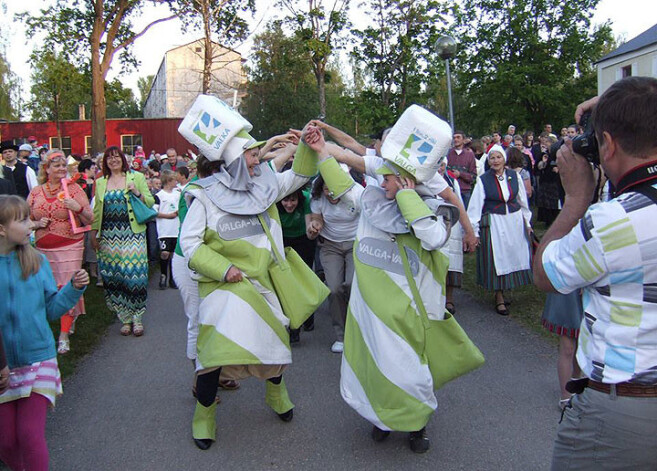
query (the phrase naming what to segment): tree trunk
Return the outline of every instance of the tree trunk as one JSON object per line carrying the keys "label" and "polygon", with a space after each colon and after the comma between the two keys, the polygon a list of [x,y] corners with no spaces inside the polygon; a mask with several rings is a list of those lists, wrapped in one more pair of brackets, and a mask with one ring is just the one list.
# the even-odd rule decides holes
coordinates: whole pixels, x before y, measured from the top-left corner
{"label": "tree trunk", "polygon": [[59,103],[59,94],[57,93],[54,98],[54,102],[55,106],[54,111],[54,115],[56,126],[56,130],[58,142],[57,148],[62,149],[61,134],[61,126],[60,122]]}
{"label": "tree trunk", "polygon": [[324,70],[319,70],[316,75],[318,85],[319,101],[319,113],[322,119],[326,119],[326,96],[325,75]]}
{"label": "tree trunk", "polygon": [[92,95],[91,118],[91,155],[94,156],[105,151],[106,146],[106,110],[105,83],[99,61],[99,50],[92,50]]}
{"label": "tree trunk", "polygon": [[202,94],[208,94],[210,90],[212,71],[213,47],[211,36],[211,23],[210,6],[208,0],[202,0],[202,12],[204,27],[204,64],[202,80]]}
{"label": "tree trunk", "polygon": [[93,1],[94,9],[94,21],[90,38],[91,54],[92,89],[91,112],[91,155],[94,156],[105,151],[106,146],[106,109],[105,86],[105,75],[102,69],[100,51],[101,38],[104,32],[103,9],[104,3],[100,0]]}

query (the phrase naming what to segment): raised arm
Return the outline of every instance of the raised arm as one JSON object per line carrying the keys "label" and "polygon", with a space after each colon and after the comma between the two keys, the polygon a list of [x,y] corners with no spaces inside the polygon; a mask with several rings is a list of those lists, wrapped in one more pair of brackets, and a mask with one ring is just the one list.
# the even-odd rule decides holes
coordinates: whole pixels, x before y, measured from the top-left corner
{"label": "raised arm", "polygon": [[352,137],[339,129],[319,120],[311,120],[310,124],[317,127],[326,132],[331,139],[336,141],[341,146],[349,149],[359,155],[365,155],[366,151],[366,147],[361,144]]}

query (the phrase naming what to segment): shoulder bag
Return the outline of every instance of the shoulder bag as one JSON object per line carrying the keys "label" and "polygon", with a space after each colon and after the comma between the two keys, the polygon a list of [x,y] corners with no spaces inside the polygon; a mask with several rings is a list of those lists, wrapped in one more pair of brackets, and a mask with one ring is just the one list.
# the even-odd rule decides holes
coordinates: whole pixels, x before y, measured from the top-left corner
{"label": "shoulder bag", "polygon": [[274,256],[275,263],[269,267],[268,271],[278,298],[284,313],[290,320],[290,329],[298,329],[305,320],[309,318],[328,296],[330,292],[328,288],[316,275],[311,268],[307,265],[293,248],[285,247],[285,258],[282,257],[278,250],[267,223],[260,213],[258,218],[270,242]]}
{"label": "shoulder bag", "polygon": [[398,237],[397,243],[404,267],[406,277],[425,328],[425,337],[424,354],[427,359],[433,380],[433,386],[436,391],[447,383],[480,367],[485,361],[483,354],[470,339],[452,315],[446,310],[444,320],[433,320],[429,319],[412,273],[404,245],[400,242]]}
{"label": "shoulder bag", "polygon": [[135,218],[139,224],[144,224],[151,220],[155,219],[158,213],[154,209],[150,208],[139,198],[130,191],[129,194],[130,201]]}

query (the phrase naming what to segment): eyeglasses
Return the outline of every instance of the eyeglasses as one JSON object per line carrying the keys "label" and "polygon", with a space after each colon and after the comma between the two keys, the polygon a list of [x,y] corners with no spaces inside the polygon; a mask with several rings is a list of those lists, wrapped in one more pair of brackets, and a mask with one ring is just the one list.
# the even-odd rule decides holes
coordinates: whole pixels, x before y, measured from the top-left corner
{"label": "eyeglasses", "polygon": [[121,159],[121,156],[118,154],[111,154],[113,155],[109,155],[107,158],[108,161],[114,159]]}

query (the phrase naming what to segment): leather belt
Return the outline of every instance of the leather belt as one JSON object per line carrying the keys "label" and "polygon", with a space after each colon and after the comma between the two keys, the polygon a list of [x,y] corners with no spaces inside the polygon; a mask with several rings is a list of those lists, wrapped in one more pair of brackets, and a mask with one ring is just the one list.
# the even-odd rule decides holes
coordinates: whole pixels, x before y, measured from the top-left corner
{"label": "leather belt", "polygon": [[587,387],[606,394],[611,394],[612,390],[612,386],[615,386],[615,394],[618,396],[633,397],[657,397],[657,386],[648,386],[629,383],[620,383],[612,385],[595,381],[589,379]]}

